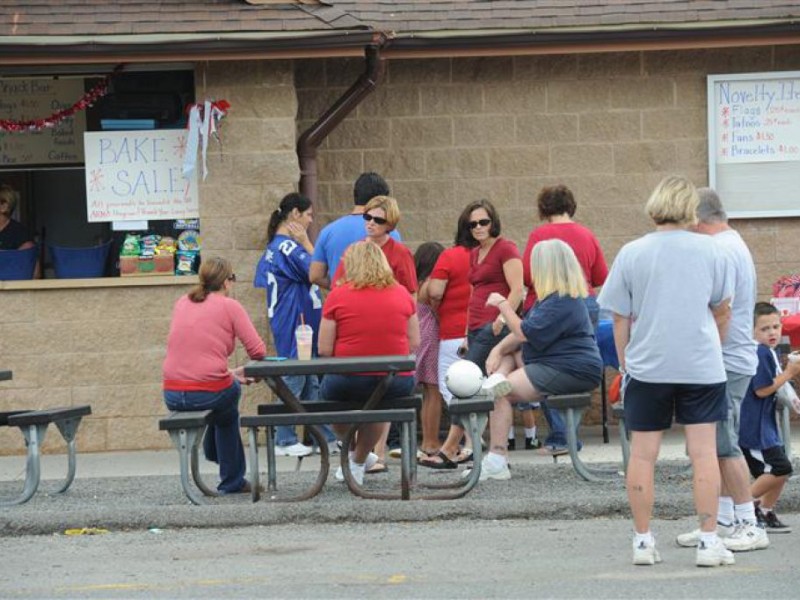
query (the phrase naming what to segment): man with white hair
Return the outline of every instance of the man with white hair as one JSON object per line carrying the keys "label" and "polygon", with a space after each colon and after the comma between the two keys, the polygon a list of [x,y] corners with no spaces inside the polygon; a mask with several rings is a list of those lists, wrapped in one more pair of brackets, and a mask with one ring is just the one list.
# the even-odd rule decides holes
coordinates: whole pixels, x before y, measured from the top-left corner
{"label": "man with white hair", "polygon": [[[732,302],[730,325],[722,345],[723,359],[727,376],[726,392],[728,407],[728,419],[719,422],[717,428],[717,452],[721,478],[721,493],[718,506],[717,525],[718,534],[727,548],[732,551],[747,551],[765,548],[770,544],[766,531],[758,525],[750,485],[749,470],[738,444],[739,418],[741,403],[758,363],[755,342],[752,335],[754,306],[756,302],[756,273],[752,257],[747,246],[737,231],[729,227],[727,215],[716,192],[709,188],[699,188],[698,192],[700,199],[697,211],[698,223],[695,231],[711,236],[729,256],[735,267],[735,290]],[[700,530],[677,536],[677,544],[687,547],[696,547],[700,538]]]}

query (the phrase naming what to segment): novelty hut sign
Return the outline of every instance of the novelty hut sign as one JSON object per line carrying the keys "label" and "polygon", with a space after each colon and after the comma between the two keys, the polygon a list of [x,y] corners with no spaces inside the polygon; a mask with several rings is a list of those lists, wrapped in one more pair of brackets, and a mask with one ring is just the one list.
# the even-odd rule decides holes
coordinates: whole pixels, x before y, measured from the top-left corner
{"label": "novelty hut sign", "polygon": [[89,222],[184,219],[199,217],[197,180],[195,172],[186,178],[181,174],[186,144],[186,130],[147,130],[142,131],[89,132],[84,135],[86,185],[87,193],[87,214]]}

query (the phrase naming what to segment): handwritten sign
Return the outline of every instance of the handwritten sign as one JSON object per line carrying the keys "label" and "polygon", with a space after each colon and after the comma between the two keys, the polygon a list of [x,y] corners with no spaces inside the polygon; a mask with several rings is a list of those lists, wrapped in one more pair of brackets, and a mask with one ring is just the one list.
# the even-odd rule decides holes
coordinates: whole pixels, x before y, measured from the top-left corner
{"label": "handwritten sign", "polygon": [[199,218],[197,183],[196,175],[186,179],[182,176],[182,166],[186,145],[186,132],[182,130],[148,130],[144,131],[88,132],[84,135],[86,162],[87,216],[89,222]]}
{"label": "handwritten sign", "polygon": [[731,218],[766,218],[800,216],[800,71],[710,75],[707,80],[708,148],[709,183],[720,195]]}
{"label": "handwritten sign", "polygon": [[[38,131],[0,132],[0,167],[13,167],[27,165],[42,165],[82,163],[84,159],[83,144],[83,133],[85,129],[85,114],[81,111],[53,127]],[[84,93],[84,79],[0,79],[0,119],[27,120],[45,118],[60,110],[68,108]]]}
{"label": "handwritten sign", "polygon": [[775,79],[768,78],[736,81],[720,81],[715,88],[714,113],[716,136],[716,162],[721,163],[742,163],[791,161],[800,160],[800,76],[795,78]]}

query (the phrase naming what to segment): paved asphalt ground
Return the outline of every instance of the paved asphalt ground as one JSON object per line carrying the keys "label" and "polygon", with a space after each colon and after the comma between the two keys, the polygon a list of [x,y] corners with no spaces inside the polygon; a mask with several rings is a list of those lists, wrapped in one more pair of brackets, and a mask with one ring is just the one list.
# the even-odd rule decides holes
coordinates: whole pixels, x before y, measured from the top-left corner
{"label": "paved asphalt ground", "polygon": [[[44,456],[44,480],[38,494],[25,505],[0,509],[0,598],[211,598],[222,597],[337,598],[695,598],[797,598],[800,580],[795,564],[800,551],[800,532],[772,537],[769,550],[737,555],[737,565],[718,569],[697,569],[693,551],[676,547],[673,536],[694,527],[690,474],[680,430],[667,435],[658,469],[654,530],[665,563],[649,569],[630,565],[630,520],[621,474],[601,483],[587,483],[577,477],[568,458],[553,459],[522,451],[511,453],[513,480],[483,482],[467,497],[453,501],[369,501],[356,498],[332,478],[318,497],[304,503],[251,503],[249,496],[224,497],[202,507],[190,505],[180,489],[176,451],[84,454],[78,456],[78,477],[66,495],[52,493],[67,464],[63,455]],[[598,429],[585,430],[583,460],[616,472],[620,466],[620,445],[613,430],[610,444],[603,444]],[[298,473],[293,459],[279,459],[280,492],[297,492],[312,482],[318,459],[307,459]],[[0,457],[0,495],[8,496],[22,488],[24,457]],[[800,486],[790,480],[780,505],[783,518],[797,529],[800,525]],[[387,474],[367,477],[367,486],[377,490],[397,489],[400,465],[395,461]],[[460,475],[419,468],[420,482],[440,482]],[[65,535],[67,529],[102,528],[102,535]],[[216,466],[204,463],[202,471],[213,483]]]}

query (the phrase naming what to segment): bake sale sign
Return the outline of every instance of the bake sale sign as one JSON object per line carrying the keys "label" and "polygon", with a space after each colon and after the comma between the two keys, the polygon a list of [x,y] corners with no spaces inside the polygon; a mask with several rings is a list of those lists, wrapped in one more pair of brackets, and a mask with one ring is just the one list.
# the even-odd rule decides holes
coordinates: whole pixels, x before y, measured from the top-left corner
{"label": "bake sale sign", "polygon": [[198,188],[196,172],[185,178],[182,171],[187,135],[186,130],[145,130],[141,131],[85,132],[84,137],[88,222],[186,219],[199,217]]}

